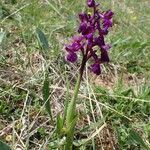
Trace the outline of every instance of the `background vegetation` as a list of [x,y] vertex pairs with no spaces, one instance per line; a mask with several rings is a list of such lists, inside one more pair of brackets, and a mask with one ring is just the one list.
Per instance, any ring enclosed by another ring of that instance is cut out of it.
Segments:
[[[57,148],[63,143],[64,139],[58,140],[56,134],[56,115],[64,110],[64,100],[67,96],[71,97],[73,86],[75,82],[79,64],[68,64],[65,60],[64,44],[68,42],[70,37],[76,33],[78,25],[77,13],[87,10],[86,9],[84,0],[1,0],[0,5],[0,140],[7,143],[14,149],[34,149],[39,150]],[[115,13],[114,21],[114,25],[107,39],[113,45],[110,51],[111,63],[103,66],[103,73],[99,76],[95,76],[87,70],[84,76],[83,83],[80,89],[79,101],[77,106],[80,117],[76,128],[75,141],[76,146],[82,145],[79,149],[101,149],[140,150],[147,149],[150,142],[150,82],[149,78],[150,68],[150,42],[149,38],[150,32],[149,28],[150,26],[149,16],[150,12],[150,4],[149,0],[112,0],[110,1],[106,0],[100,1],[102,10],[112,9]],[[53,125],[45,110],[42,95],[42,88],[46,69],[49,71],[49,75],[51,96],[50,100],[54,123]],[[70,81],[69,88],[66,87]],[[87,139],[86,142],[81,139]]]

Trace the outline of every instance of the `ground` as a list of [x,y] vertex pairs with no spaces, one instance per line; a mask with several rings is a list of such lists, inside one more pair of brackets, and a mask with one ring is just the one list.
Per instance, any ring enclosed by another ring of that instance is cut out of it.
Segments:
[[[74,0],[16,0],[1,0],[0,5],[0,141],[7,143],[14,149],[51,149],[55,147],[59,147],[64,140],[63,138],[58,140],[55,132],[57,115],[63,112],[67,92],[71,98],[74,87],[78,71],[79,64],[71,64],[65,61],[65,57],[64,44],[68,43],[70,38],[77,33],[78,21],[78,13],[86,10],[85,0],[78,1]],[[149,18],[150,10],[150,4],[149,0],[137,0],[131,1],[129,0],[111,1],[104,0],[99,2],[102,10],[112,9],[115,13],[114,20],[114,24],[106,40],[113,46],[110,50],[110,63],[102,66],[102,75],[96,76],[89,72],[88,66],[81,84],[77,108],[80,117],[76,126],[75,141],[75,146],[79,149],[128,150],[142,150],[147,148],[150,143],[150,80],[149,76],[150,72],[150,50],[150,42],[149,38],[150,32],[149,28],[150,24]],[[45,109],[42,94],[42,89],[46,70],[50,81],[51,101],[52,113],[54,124],[51,121]],[[69,81],[69,91],[67,88],[67,81]],[[83,139],[87,139],[85,143]]]

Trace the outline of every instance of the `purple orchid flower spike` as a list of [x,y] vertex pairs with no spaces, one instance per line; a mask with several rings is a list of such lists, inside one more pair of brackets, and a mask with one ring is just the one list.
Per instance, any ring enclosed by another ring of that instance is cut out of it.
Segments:
[[[110,45],[105,43],[105,37],[108,33],[109,32],[109,28],[112,27],[113,23],[112,22],[112,18],[114,14],[111,10],[109,10],[105,12],[100,12],[98,8],[99,4],[94,0],[87,0],[87,6],[92,9],[93,9],[93,13],[92,15],[88,15],[90,14],[84,12],[79,14],[79,19],[80,23],[78,31],[80,35],[79,36],[75,36],[72,41],[72,44],[66,46],[65,48],[68,54],[67,55],[66,60],[72,62],[72,63],[76,62],[78,58],[76,53],[81,52],[82,56],[82,62],[80,70],[82,73],[83,71],[87,61],[89,60],[94,61],[90,67],[89,67],[91,71],[97,75],[99,75],[101,72],[101,67],[100,69],[101,63],[109,62],[110,59],[108,54],[111,47]],[[98,53],[98,52],[100,49],[100,57]],[[97,50],[94,49],[98,48],[97,49]]]
[[105,12],[100,12],[98,8],[99,4],[94,0],[87,0],[87,6],[94,11],[93,12],[92,14],[86,13],[81,13],[79,14],[79,18],[80,24],[78,30],[79,35],[73,37],[71,42],[70,44],[65,46],[66,51],[67,53],[66,60],[72,63],[76,62],[80,56],[78,53],[81,53],[82,59],[80,70],[75,87],[74,94],[71,100],[68,105],[66,115],[66,126],[67,130],[66,141],[65,150],[72,150],[73,140],[74,139],[75,121],[77,120],[76,109],[76,102],[80,86],[81,81],[85,67],[85,66],[88,60],[90,65],[89,67],[88,67],[90,71],[97,75],[101,75],[101,64],[109,62],[109,57],[108,53],[111,46],[105,42],[105,37],[108,33],[109,32],[109,28],[112,27],[112,18],[114,13],[110,10],[109,10]]

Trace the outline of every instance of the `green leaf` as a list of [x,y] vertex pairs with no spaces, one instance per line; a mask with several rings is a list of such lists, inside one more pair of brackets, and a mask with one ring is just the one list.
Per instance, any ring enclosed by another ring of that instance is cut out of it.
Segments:
[[63,119],[61,115],[60,116],[60,112],[57,116],[57,125],[56,123],[57,129],[57,133],[60,137],[62,133],[63,123]]
[[5,32],[0,32],[0,44],[1,44],[5,36]]
[[71,100],[68,105],[66,116],[66,124],[68,129],[68,125],[69,127],[71,122],[72,122],[76,115],[76,101],[77,99],[80,86],[81,76],[81,74],[79,74],[75,87],[74,92],[74,94]]
[[102,119],[97,122],[91,123],[91,124],[86,126],[82,129],[79,131],[82,132],[92,131],[92,130],[97,128],[103,124],[104,120],[104,118]]
[[48,41],[44,33],[38,28],[37,27],[36,31],[39,43],[42,48],[42,49],[46,50],[50,48],[49,47]]
[[129,138],[130,139],[137,144],[137,143],[141,145],[144,149],[149,150],[150,148],[147,144],[146,145],[142,138],[135,130],[131,129],[130,133]]
[[[10,13],[8,9],[1,4],[1,1],[0,4],[0,19],[6,18],[5,17],[10,15]],[[11,19],[12,19],[12,16],[8,17]]]
[[91,136],[85,139],[78,140],[74,141],[74,145],[76,146],[80,146],[85,144],[91,140],[95,138],[94,137],[98,135],[102,129],[107,125],[105,124],[103,124],[100,128],[95,131]]
[[53,121],[52,116],[50,102],[50,90],[49,85],[50,83],[49,82],[48,73],[46,73],[45,76],[45,78],[42,91],[43,97],[43,99],[45,103],[45,108],[48,113],[49,114],[52,121]]
[[3,12],[1,4],[0,5],[0,19],[4,18],[3,17]]
[[78,117],[78,115],[75,115],[74,119],[72,121],[69,125],[68,127],[68,131],[72,133],[73,129],[74,130]]
[[66,84],[67,82],[66,87],[67,91],[66,92],[65,100],[64,104],[65,104],[64,112],[63,125],[65,123],[67,112],[67,110],[69,102],[69,95],[70,97],[69,92],[69,88],[70,84],[68,80],[68,76],[66,79]]
[[130,94],[134,95],[135,96],[134,92],[132,88],[129,88],[125,90],[120,93],[124,96],[130,96]]
[[78,118],[77,114],[72,120],[72,121],[67,127],[67,136],[66,141],[65,150],[71,150],[72,148],[73,140],[74,136],[74,132],[75,126]]
[[1,141],[0,142],[0,150],[11,150],[11,148],[5,143]]
[[12,5],[13,4],[16,4],[17,2],[17,0],[11,0]]

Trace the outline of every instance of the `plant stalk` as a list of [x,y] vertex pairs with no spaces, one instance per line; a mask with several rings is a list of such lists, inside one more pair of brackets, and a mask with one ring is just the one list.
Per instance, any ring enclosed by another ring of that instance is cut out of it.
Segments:
[[77,83],[76,83],[73,97],[70,102],[67,109],[66,120],[67,133],[67,137],[66,141],[65,150],[72,150],[73,140],[74,135],[74,131],[76,123],[77,118],[76,109],[76,102],[78,95],[79,90],[81,81],[85,66],[86,62],[86,58],[88,57],[83,57],[83,58],[80,70],[77,81]]

